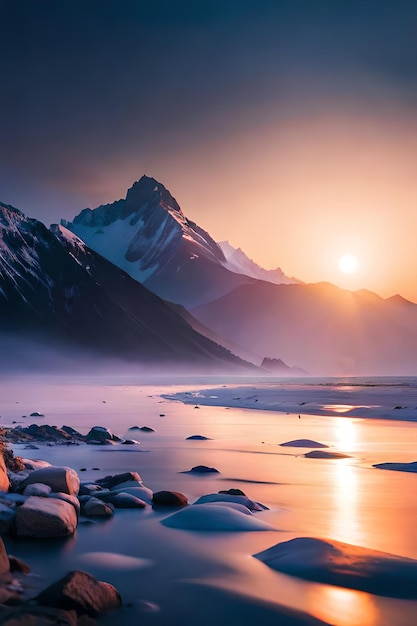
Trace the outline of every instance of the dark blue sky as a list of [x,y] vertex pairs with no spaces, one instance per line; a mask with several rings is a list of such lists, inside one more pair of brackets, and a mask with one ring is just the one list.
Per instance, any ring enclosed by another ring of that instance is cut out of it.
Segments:
[[[344,137],[356,134],[357,146],[361,146],[360,128],[351,122],[354,118],[376,120],[377,132],[415,118],[417,98],[417,2],[410,0],[385,1],[305,0],[165,0],[0,0],[1,48],[0,149],[0,199],[49,224],[62,217],[71,218],[79,210],[124,196],[127,188],[144,173],[156,177],[170,189],[190,217],[208,229],[225,214],[225,204],[231,217],[250,213],[252,205],[245,204],[246,185],[280,185],[281,163],[320,159],[320,142],[314,133],[326,114]],[[309,149],[300,156],[300,142],[286,137],[287,129],[304,128]],[[289,198],[272,194],[281,212],[296,210],[284,204]],[[311,142],[317,142],[317,157],[312,157]],[[302,171],[293,188],[303,184]],[[410,126],[405,136],[416,131]]]

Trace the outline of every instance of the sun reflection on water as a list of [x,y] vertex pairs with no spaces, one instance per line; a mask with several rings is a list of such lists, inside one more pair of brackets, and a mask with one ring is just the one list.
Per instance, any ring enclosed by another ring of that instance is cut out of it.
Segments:
[[314,615],[321,620],[341,626],[378,626],[379,618],[379,612],[374,603],[372,596],[366,593],[344,588],[325,585],[321,585],[318,589],[312,592],[314,605]]

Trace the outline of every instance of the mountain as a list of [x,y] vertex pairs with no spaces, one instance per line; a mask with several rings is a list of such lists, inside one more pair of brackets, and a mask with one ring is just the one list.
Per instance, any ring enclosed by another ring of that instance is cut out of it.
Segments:
[[209,234],[193,222],[187,219],[176,201],[165,187],[153,178],[144,176],[128,190],[126,198],[94,209],[85,209],[70,222],[62,220],[63,225],[81,238],[89,247],[105,257],[162,298],[189,308],[214,300],[241,285],[254,282],[253,271],[245,270],[226,258],[221,246],[214,241]]
[[216,333],[252,352],[282,359],[287,363],[295,363],[315,375],[417,375],[417,305],[398,297],[385,300],[374,293],[364,290],[353,292],[339,288],[329,283],[276,285],[258,281],[251,285],[244,285],[212,302],[192,309],[191,314]]
[[78,349],[89,354],[125,359],[146,364],[201,368],[205,370],[250,371],[250,365],[237,358],[226,349],[194,331],[188,323],[161,299],[114,265],[87,247],[79,238],[62,226],[52,226],[49,231],[40,221],[28,218],[18,210],[8,205],[0,204],[0,328],[3,344],[9,352],[2,350],[3,364],[12,356],[11,348],[14,344],[21,355],[29,344],[40,349],[52,348],[57,352]]
[[239,248],[235,248],[227,241],[221,241],[219,245],[226,259],[225,267],[231,271],[239,274],[243,274],[259,280],[270,282],[276,284],[284,284],[301,283],[298,279],[287,277],[280,268],[269,270],[264,269],[252,260]]

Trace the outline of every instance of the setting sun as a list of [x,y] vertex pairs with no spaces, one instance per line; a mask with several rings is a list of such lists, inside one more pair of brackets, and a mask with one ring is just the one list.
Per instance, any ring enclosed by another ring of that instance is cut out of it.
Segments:
[[357,258],[350,254],[345,254],[339,258],[338,263],[338,267],[341,273],[349,275],[357,272],[359,266]]

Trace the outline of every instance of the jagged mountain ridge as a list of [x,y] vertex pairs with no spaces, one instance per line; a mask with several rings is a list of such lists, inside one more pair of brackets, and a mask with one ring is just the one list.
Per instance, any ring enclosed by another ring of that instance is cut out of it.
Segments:
[[189,308],[208,302],[221,296],[242,284],[248,284],[256,280],[257,276],[227,259],[220,245],[215,242],[210,235],[196,224],[185,217],[177,202],[165,187],[153,178],[144,176],[128,190],[125,200],[119,200],[112,204],[101,206],[93,210],[85,209],[70,222],[62,220],[62,224],[81,238],[90,247],[121,268],[162,298]]
[[285,275],[280,267],[270,270],[265,269],[248,257],[241,248],[235,248],[227,241],[222,241],[218,243],[226,259],[226,267],[236,273],[243,274],[257,279],[276,284],[290,284],[303,282],[291,277]]
[[162,300],[118,268],[90,249],[77,237],[62,227],[54,226],[49,230],[39,221],[25,217],[23,213],[9,205],[0,204],[0,331],[5,336],[28,337],[44,345],[77,346],[97,354],[129,359],[133,361],[156,364],[171,363],[214,369],[244,370],[251,367],[219,345],[196,332]]

